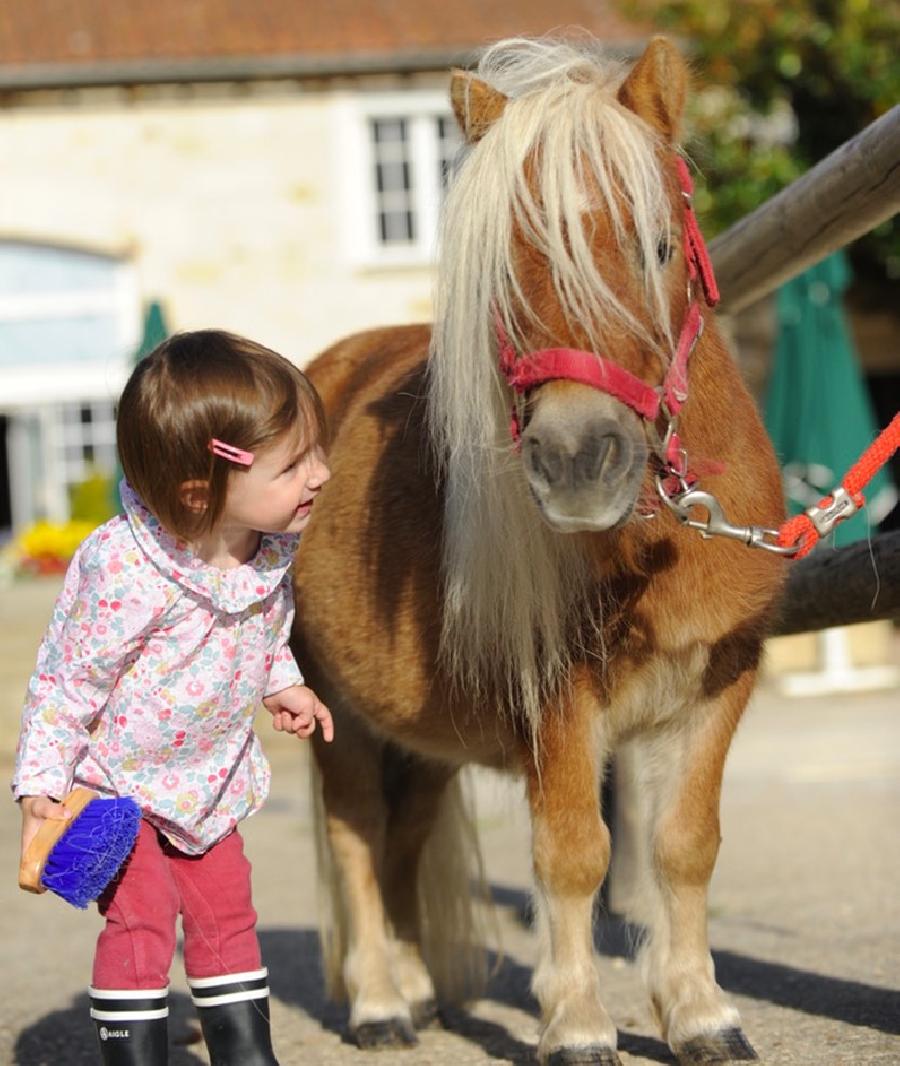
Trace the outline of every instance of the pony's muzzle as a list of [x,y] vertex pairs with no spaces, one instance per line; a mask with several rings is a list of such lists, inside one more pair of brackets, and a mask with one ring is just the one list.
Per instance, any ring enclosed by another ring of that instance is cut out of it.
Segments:
[[523,437],[523,449],[530,476],[544,483],[551,489],[568,489],[577,491],[587,486],[607,485],[612,486],[626,474],[631,466],[634,450],[633,443],[611,419],[600,419],[578,427],[577,433],[545,427],[539,431],[530,426]]
[[639,419],[610,398],[594,391],[574,386],[564,392],[547,390],[535,405],[522,439],[522,458],[529,485],[545,519],[560,532],[599,531],[611,528],[626,520],[632,512],[644,471],[646,454]]

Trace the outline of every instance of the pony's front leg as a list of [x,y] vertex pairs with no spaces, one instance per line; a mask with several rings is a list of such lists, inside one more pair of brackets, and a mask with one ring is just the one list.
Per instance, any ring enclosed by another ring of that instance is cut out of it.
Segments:
[[640,782],[648,810],[648,907],[641,916],[648,921],[649,934],[641,953],[642,968],[663,1035],[683,1066],[753,1060],[757,1056],[740,1028],[739,1014],[716,983],[707,932],[707,893],[720,842],[719,805],[723,767],[733,732],[752,688],[752,675],[746,674],[724,691],[696,709],[694,720],[677,733],[668,731],[641,743],[643,767]]
[[616,1028],[602,1004],[592,931],[593,901],[609,866],[610,838],[599,811],[600,769],[596,734],[596,704],[586,688],[576,685],[564,708],[546,708],[539,736],[539,748],[529,769],[528,786],[533,832],[533,854],[540,955],[531,986],[541,1007],[542,1027],[538,1051],[540,1061],[556,1066],[568,1064],[618,1064]]

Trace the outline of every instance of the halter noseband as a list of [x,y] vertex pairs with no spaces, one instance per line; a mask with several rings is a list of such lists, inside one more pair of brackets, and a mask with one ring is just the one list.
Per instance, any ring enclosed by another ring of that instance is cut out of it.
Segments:
[[[606,393],[628,406],[647,422],[654,423],[662,416],[667,420],[666,432],[657,451],[667,475],[676,477],[680,486],[687,474],[685,456],[675,429],[677,416],[688,397],[688,360],[703,330],[703,320],[698,299],[694,295],[697,279],[701,283],[707,305],[713,306],[719,301],[719,295],[708,253],[692,205],[693,184],[685,159],[676,155],[675,164],[684,203],[683,244],[689,279],[689,301],[673,358],[660,387],[650,386],[628,371],[597,353],[568,348],[547,348],[529,353],[518,359],[499,315],[494,315],[500,368],[509,386],[518,397],[551,380],[568,380],[587,385]],[[517,448],[521,446],[521,419],[518,406],[514,403],[511,422],[511,432]]]

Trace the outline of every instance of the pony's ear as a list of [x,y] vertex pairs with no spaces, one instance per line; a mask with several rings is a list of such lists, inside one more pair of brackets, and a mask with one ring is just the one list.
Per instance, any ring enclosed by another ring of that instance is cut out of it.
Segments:
[[672,144],[678,140],[688,87],[689,78],[687,65],[674,45],[664,36],[655,36],[650,41],[645,51],[629,73],[618,92],[618,101],[642,118]]
[[501,115],[507,102],[506,96],[469,72],[454,68],[451,79],[450,96],[454,113],[467,143],[471,144],[480,140]]

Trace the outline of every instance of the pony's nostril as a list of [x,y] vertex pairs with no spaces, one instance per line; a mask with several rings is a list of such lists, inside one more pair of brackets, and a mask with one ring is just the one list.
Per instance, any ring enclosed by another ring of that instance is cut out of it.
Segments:
[[576,454],[573,462],[575,484],[597,480],[604,469],[610,470],[615,464],[616,457],[620,450],[620,443],[617,437],[611,434],[599,435],[589,434],[582,447]]
[[629,460],[628,456],[629,452],[626,439],[619,433],[605,427],[601,430],[595,429],[590,431],[582,438],[581,445],[574,457],[573,463],[574,479],[576,485],[598,481],[602,479],[608,481],[615,479],[628,465]]
[[602,481],[611,483],[628,467],[630,450],[626,439],[606,422],[589,428],[574,447],[571,441],[558,442],[552,439],[533,436],[526,439],[525,448],[526,461],[532,476],[552,487],[561,487],[565,484],[574,488]]
[[556,484],[562,475],[563,467],[563,460],[560,450],[555,446],[542,443],[540,439],[532,437],[527,441],[527,458],[532,471],[535,475],[550,485]]

